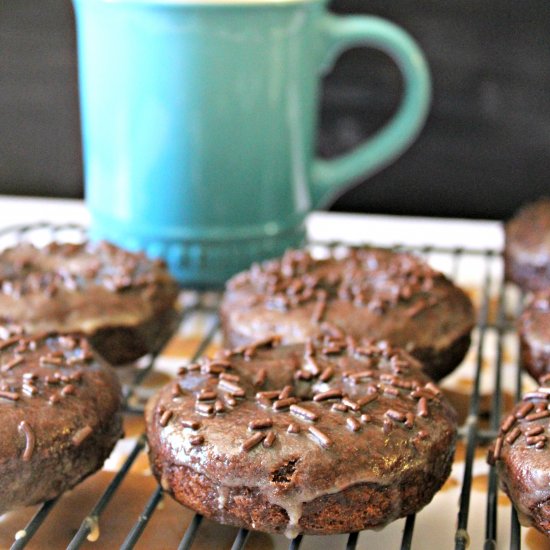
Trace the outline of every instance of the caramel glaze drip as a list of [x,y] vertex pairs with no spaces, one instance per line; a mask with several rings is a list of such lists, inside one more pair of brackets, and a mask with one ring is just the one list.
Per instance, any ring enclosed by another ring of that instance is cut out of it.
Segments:
[[[395,349],[386,342],[356,342],[348,338],[336,338],[325,335],[311,340],[305,345],[280,346],[275,339],[262,341],[236,350],[223,352],[222,359],[205,359],[180,369],[177,392],[171,383],[149,403],[147,413],[148,433],[153,454],[169,452],[173,463],[195,468],[221,486],[257,486],[268,495],[269,500],[285,506],[290,502],[306,502],[317,497],[361,482],[390,483],[399,476],[402,469],[422,467],[420,462],[437,460],[430,454],[435,442],[444,441],[450,458],[456,435],[456,415],[439,390],[421,371],[421,365],[403,351]],[[302,469],[299,487],[292,479],[282,485],[272,484],[270,478],[280,465],[288,461],[309,466],[314,474]],[[225,403],[224,412],[217,412],[212,405],[216,399]],[[258,372],[262,372],[263,383],[258,387]],[[222,369],[212,369],[212,364],[223,365]]]
[[388,308],[400,302],[411,302],[411,308],[406,313],[412,318],[425,308],[433,306],[437,300],[430,292],[434,285],[434,279],[444,277],[416,257],[407,253],[397,253],[379,249],[349,249],[343,261],[331,259],[316,260],[306,251],[296,250],[287,252],[281,259],[254,265],[251,270],[232,279],[229,284],[229,290],[235,290],[245,285],[251,285],[269,309],[289,310],[308,302],[315,302],[311,321],[318,324],[322,322],[328,301],[337,299],[351,302],[358,307],[366,307],[373,312],[381,314]]

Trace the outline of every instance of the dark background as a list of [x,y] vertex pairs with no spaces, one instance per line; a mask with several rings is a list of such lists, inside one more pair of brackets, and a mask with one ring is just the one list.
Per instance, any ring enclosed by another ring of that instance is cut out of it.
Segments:
[[[366,182],[362,182],[339,197],[331,209],[344,211],[505,219],[524,202],[550,192],[550,6],[546,0],[461,1],[409,0],[334,0],[330,6],[338,13],[368,13],[383,16],[404,27],[418,40],[426,55],[433,75],[434,98],[428,122],[419,139],[398,161]],[[82,197],[82,187],[74,26],[70,0],[0,0],[0,194]],[[376,51],[357,49],[344,54],[331,74],[326,77],[323,95],[319,151],[325,156],[338,154],[365,138],[391,115],[399,99],[401,83],[397,69],[389,59]]]

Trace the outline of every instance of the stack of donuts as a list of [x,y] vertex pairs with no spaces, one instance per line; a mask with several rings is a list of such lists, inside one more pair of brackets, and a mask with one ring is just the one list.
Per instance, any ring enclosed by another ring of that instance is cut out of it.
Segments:
[[508,281],[518,286],[525,296],[524,308],[518,320],[517,327],[520,343],[520,364],[538,383],[538,389],[524,393],[521,401],[502,421],[498,436],[489,455],[489,461],[497,467],[501,485],[514,504],[520,520],[524,525],[533,526],[546,535],[550,537],[550,450],[547,444],[550,429],[550,199],[543,198],[522,208],[505,226],[505,276]]
[[[429,502],[450,474],[457,434],[457,415],[436,383],[460,364],[468,348],[475,315],[469,297],[446,277],[412,254],[365,247],[319,258],[304,250],[289,251],[281,258],[255,265],[229,281],[220,308],[225,345],[222,351],[181,368],[177,377],[151,398],[145,410],[151,466],[163,489],[184,505],[222,523],[295,537],[299,533],[332,534],[379,528],[393,520],[417,512]],[[121,390],[113,365],[126,364],[163,345],[177,325],[179,314],[176,303],[178,288],[162,264],[105,243],[52,244],[44,248],[23,245],[0,253],[0,485],[3,495],[0,512],[50,499],[71,488],[100,467],[121,435]]]
[[162,263],[124,251],[108,243],[53,243],[44,247],[25,244],[0,252],[0,493],[0,514],[18,507],[36,504],[58,496],[101,468],[122,433],[122,400],[120,383],[112,366],[127,363],[161,347],[178,324],[179,314],[176,304],[179,289]]

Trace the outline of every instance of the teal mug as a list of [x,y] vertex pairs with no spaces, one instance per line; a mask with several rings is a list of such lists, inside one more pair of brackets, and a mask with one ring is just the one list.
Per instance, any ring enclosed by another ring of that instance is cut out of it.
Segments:
[[[426,62],[414,40],[400,28],[377,17],[361,16],[338,17],[328,12],[325,0],[73,0],[76,16],[86,204],[90,210],[92,238],[106,238],[122,246],[166,259],[172,272],[182,284],[203,287],[220,285],[231,275],[258,260],[279,255],[287,248],[301,245],[305,235],[304,221],[308,211],[321,206],[339,189],[386,166],[409,146],[423,126],[430,102],[430,79]],[[391,55],[405,79],[403,97],[394,117],[369,140],[348,153],[329,161],[314,157],[320,76],[343,49],[359,45],[375,47]]]

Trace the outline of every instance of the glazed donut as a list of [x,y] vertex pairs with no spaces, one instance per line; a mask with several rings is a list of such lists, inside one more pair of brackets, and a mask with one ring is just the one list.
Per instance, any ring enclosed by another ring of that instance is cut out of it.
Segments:
[[11,333],[80,332],[88,336],[93,347],[105,360],[114,365],[131,362],[151,351],[159,349],[177,327],[179,316],[175,305],[179,289],[161,262],[148,260],[144,255],[131,253],[107,243],[60,244],[55,242],[40,249],[30,244],[23,244],[0,252],[0,320]]
[[95,360],[86,339],[76,335],[56,336],[51,335],[25,338],[13,338],[0,343],[0,495],[0,514],[15,508],[39,503],[55,497],[74,486],[87,476],[99,469],[122,434],[121,389],[116,376],[111,369]]
[[550,198],[546,197],[523,206],[505,225],[505,241],[504,254],[505,276],[506,280],[513,282],[525,291],[541,290],[550,287]]
[[548,446],[548,436],[550,432],[550,376],[546,375],[540,382],[541,386],[537,390],[525,394],[522,400],[501,423],[499,435],[489,455],[489,462],[496,465],[501,486],[516,508],[521,523],[526,526],[533,526],[550,537],[550,450]]
[[467,295],[444,276],[413,255],[380,249],[351,249],[341,258],[314,259],[307,251],[291,251],[281,259],[253,266],[250,271],[239,274],[228,282],[220,310],[226,347],[238,346],[272,335],[281,335],[284,343],[299,343],[316,334],[323,327],[332,327],[336,334],[348,334],[360,340],[366,335],[370,338],[389,341],[393,344],[404,349],[423,363],[425,371],[432,379],[439,380],[453,370],[462,360],[470,345],[470,333],[475,323],[474,310]]
[[531,296],[518,320],[518,332],[520,340],[520,350],[521,366],[537,380],[543,376],[550,373],[550,288],[545,291],[539,291]]
[[232,525],[295,537],[298,533],[331,534],[381,527],[397,518],[416,512],[428,503],[450,474],[456,435],[456,414],[434,383],[422,373],[418,361],[384,342],[356,344],[353,340],[324,336],[297,345],[279,346],[269,340],[247,345],[211,360],[207,359],[182,369],[180,377],[161,390],[146,406],[146,419],[152,468],[164,489],[178,501],[209,518]]

